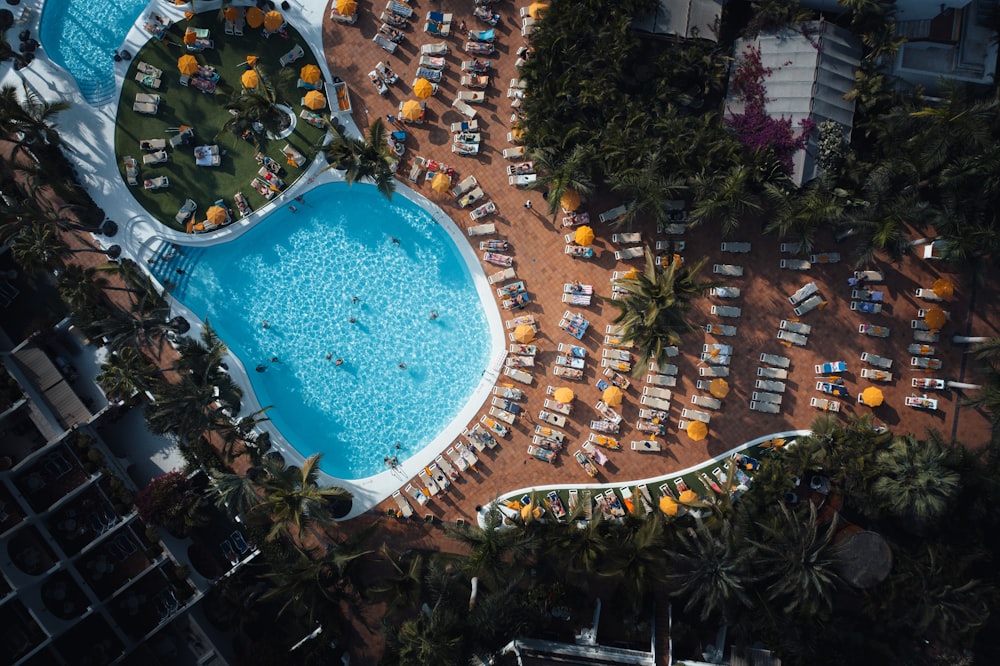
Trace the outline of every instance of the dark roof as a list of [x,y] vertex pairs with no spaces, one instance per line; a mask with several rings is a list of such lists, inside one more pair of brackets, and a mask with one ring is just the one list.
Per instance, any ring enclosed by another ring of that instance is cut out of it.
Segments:
[[634,29],[656,35],[667,35],[690,39],[702,39],[714,42],[718,41],[717,32],[722,13],[722,0],[660,0],[650,13],[636,17],[631,25]]
[[27,343],[12,352],[11,357],[25,376],[29,386],[24,388],[31,389],[32,398],[40,398],[64,431],[77,424],[86,422],[91,418],[91,413],[43,350],[31,343]]

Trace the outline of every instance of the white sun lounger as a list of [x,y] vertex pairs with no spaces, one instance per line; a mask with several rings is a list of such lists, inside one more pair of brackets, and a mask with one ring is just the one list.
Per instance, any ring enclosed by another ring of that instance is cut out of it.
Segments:
[[781,368],[788,368],[790,364],[790,360],[786,357],[767,353],[762,353],[760,356],[760,361],[767,364]]
[[798,346],[806,346],[808,340],[807,336],[800,334],[784,330],[779,330],[777,336],[779,340]]
[[710,293],[711,296],[721,298],[739,298],[741,294],[740,288],[736,287],[731,287],[723,286],[721,287],[715,287],[711,288]]
[[890,359],[866,352],[861,353],[861,360],[875,367],[885,369],[891,368],[893,361]]
[[784,393],[786,389],[786,385],[783,381],[759,379],[755,381],[755,388],[759,390],[769,391],[779,393]]
[[814,397],[810,399],[810,406],[825,411],[833,412],[835,413],[840,411],[840,404],[838,401],[825,398],[816,398]]
[[503,158],[510,160],[520,160],[524,158],[526,151],[523,146],[517,146],[519,147],[504,149],[502,152]]
[[781,320],[779,327],[780,329],[804,335],[809,335],[811,332],[812,326],[804,323],[785,320]]
[[866,271],[855,271],[854,276],[855,279],[863,279],[867,282],[871,283],[884,281],[884,273],[880,271],[870,270]]
[[504,374],[514,380],[524,384],[531,385],[533,378],[531,374],[518,368],[504,367]]
[[599,215],[600,222],[605,223],[612,223],[617,221],[625,215],[627,211],[626,207],[622,205],[609,210]]
[[914,340],[920,342],[935,343],[940,341],[940,335],[936,333],[933,333],[927,330],[913,330],[913,336]]
[[691,401],[693,405],[709,409],[717,410],[721,408],[722,404],[721,400],[713,397],[697,395],[691,395]]
[[642,257],[644,254],[644,249],[641,247],[631,247],[623,250],[614,252],[616,260],[628,260]]
[[397,506],[399,515],[405,518],[410,518],[413,514],[413,510],[407,499],[398,491],[395,491],[391,494]]
[[713,273],[729,277],[742,277],[744,273],[744,269],[742,266],[729,264],[713,264]]
[[668,389],[647,386],[643,388],[643,395],[647,395],[667,400],[672,399],[672,392]]
[[818,288],[815,282],[810,282],[804,285],[788,298],[791,305],[795,306],[818,291]]
[[711,420],[711,414],[698,410],[688,409],[684,408],[681,412],[681,418],[697,421],[708,424]]
[[916,297],[924,300],[933,301],[943,301],[932,289],[926,288],[917,288],[915,293]]
[[464,179],[454,187],[451,190],[452,195],[457,198],[471,191],[478,186],[478,182],[475,176],[471,175]]
[[612,234],[612,242],[619,244],[638,244],[642,242],[640,232],[629,232],[627,233],[618,233]]
[[496,232],[495,224],[489,223],[485,224],[475,225],[468,228],[468,234],[470,237],[475,236],[494,235]]
[[742,253],[747,253],[751,251],[751,243],[747,242],[728,242],[730,243],[723,242],[721,245],[721,252]]
[[722,317],[737,318],[741,316],[741,308],[733,306],[711,306],[711,314]]
[[[514,279],[516,278],[516,271],[512,268],[507,268],[493,274],[488,277],[488,281],[490,284],[494,284]],[[492,227],[495,225],[479,225],[482,226],[488,226]],[[470,235],[472,235],[470,230]]]
[[679,253],[684,251],[686,247],[686,241],[680,240],[681,241],[665,240],[667,241],[660,240],[656,241],[655,248],[657,251],[666,250],[671,250],[676,253]]
[[708,366],[699,368],[699,376],[704,377],[728,377],[730,371],[727,366]]
[[662,222],[657,225],[657,233],[668,235],[683,235],[686,231],[688,225],[681,223],[662,223]]
[[430,496],[435,496],[440,490],[437,484],[426,469],[421,469],[417,476]]
[[765,413],[776,414],[780,413],[780,405],[768,402],[764,402],[750,401],[750,410]]
[[801,259],[782,259],[779,264],[781,269],[796,270],[808,270],[812,267],[809,261]]
[[704,327],[707,333],[718,336],[735,336],[737,333],[737,327],[729,325],[713,324],[709,324]]
[[453,102],[452,105],[456,110],[464,116],[470,119],[474,119],[477,114],[477,110],[464,101],[456,98]]
[[662,374],[650,374],[646,376],[646,382],[651,385],[664,387],[672,387],[676,386],[676,377]]
[[652,396],[644,395],[640,399],[640,403],[644,405],[652,408],[667,411],[670,407],[670,401]]
[[762,367],[758,367],[757,372],[757,377],[764,377],[774,379],[784,380],[788,378],[788,371],[780,368]]
[[445,41],[422,45],[420,51],[422,55],[433,56],[442,56],[449,53],[449,47]]
[[803,315],[815,309],[825,302],[822,297],[818,295],[814,295],[792,310],[798,316]]
[[752,392],[752,399],[761,402],[768,402],[776,404],[782,404],[783,396],[776,393],[762,392],[758,392]]
[[861,370],[861,378],[868,379],[874,381],[878,381],[891,382],[893,377],[893,373],[879,369],[871,369],[865,368]]
[[507,424],[512,425],[516,422],[516,415],[501,409],[498,409],[494,407],[490,407],[489,411],[489,415]]

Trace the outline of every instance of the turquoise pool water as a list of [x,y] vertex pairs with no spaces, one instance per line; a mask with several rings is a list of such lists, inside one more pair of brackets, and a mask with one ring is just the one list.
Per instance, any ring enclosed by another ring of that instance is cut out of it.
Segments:
[[180,248],[170,261],[158,260],[152,268],[161,280],[177,284],[171,292],[201,319],[209,321],[247,370],[260,405],[275,405],[267,414],[285,438],[303,455],[323,452],[322,470],[341,479],[360,479],[386,470],[385,456],[403,460],[427,444],[460,412],[489,364],[490,338],[486,317],[467,266],[446,232],[421,208],[398,195],[388,202],[370,185],[323,184],[307,194],[295,213],[284,207],[232,242],[208,248]]
[[148,0],[48,0],[45,4],[40,23],[40,40],[48,57],[68,71],[74,78],[87,101],[93,104],[109,101],[114,95],[113,55],[120,47],[136,20],[148,5]]

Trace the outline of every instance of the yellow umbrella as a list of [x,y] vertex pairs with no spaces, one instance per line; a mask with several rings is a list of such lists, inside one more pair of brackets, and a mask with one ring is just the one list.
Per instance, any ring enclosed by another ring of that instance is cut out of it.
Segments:
[[928,326],[934,329],[939,329],[945,324],[946,318],[945,312],[941,309],[936,307],[928,310],[925,316],[925,321]]
[[938,278],[933,284],[932,289],[939,298],[947,299],[953,296],[954,292],[954,286],[952,282],[944,278]]
[[884,396],[881,390],[876,387],[872,386],[867,388],[863,391],[861,396],[864,404],[870,407],[876,407],[880,405],[884,402]]
[[528,8],[528,14],[531,18],[536,19],[541,18],[545,11],[548,9],[549,5],[545,3],[539,2],[533,2]]
[[706,425],[700,421],[691,421],[687,427],[687,433],[690,438],[695,441],[702,441],[707,435],[708,430]]
[[589,226],[578,227],[574,235],[574,239],[576,243],[582,246],[588,246],[592,244],[595,238],[594,230]]
[[319,80],[321,76],[321,72],[317,66],[312,64],[307,64],[301,68],[299,78],[306,83],[313,84]]
[[255,67],[259,59],[259,57],[255,55],[248,55],[246,58],[246,62],[247,66],[251,68]]
[[279,29],[284,22],[282,14],[275,10],[271,10],[264,15],[263,23],[266,30],[271,31],[275,31]]
[[418,78],[413,86],[413,92],[416,97],[423,99],[430,97],[433,94],[434,88],[433,84],[425,78]]
[[677,515],[679,508],[678,502],[669,496],[665,495],[660,499],[659,508],[662,513],[668,516],[673,516]]
[[580,194],[574,190],[570,189],[565,190],[560,199],[560,204],[561,208],[569,212],[577,211],[581,204]]
[[523,137],[524,132],[522,128],[514,126],[511,131],[512,138],[516,141],[521,141]]
[[680,503],[690,504],[698,501],[698,496],[694,491],[690,490],[685,490],[680,494],[678,499]]
[[336,0],[336,10],[342,15],[351,15],[355,13],[357,6],[355,0]]
[[223,13],[224,17],[227,21],[233,21],[237,18],[238,14],[238,8],[230,6],[225,9]]
[[307,92],[304,98],[304,104],[308,109],[317,110],[323,108],[326,103],[326,99],[324,95],[318,91],[313,90],[308,92]]
[[620,388],[616,386],[610,386],[604,390],[602,397],[603,401],[608,405],[613,407],[622,404],[623,394]]
[[401,111],[402,115],[405,120],[414,121],[420,118],[423,113],[423,108],[420,103],[415,100],[409,100],[404,103]]
[[448,191],[452,183],[450,176],[441,171],[439,171],[432,180],[431,187],[435,192],[444,193]]
[[183,39],[184,43],[189,45],[193,45],[197,40],[197,36],[195,32],[189,29],[189,30],[185,32]]
[[177,64],[180,72],[185,75],[191,75],[197,72],[199,68],[199,64],[195,57],[189,54],[179,57]]
[[573,390],[567,387],[562,387],[557,389],[556,390],[553,396],[557,402],[567,404],[573,401],[575,397]]
[[241,78],[242,85],[247,88],[256,88],[259,83],[259,75],[252,69],[244,72]]
[[256,7],[252,7],[247,10],[245,17],[247,24],[252,28],[256,28],[260,27],[264,19],[264,15],[260,8]]
[[715,397],[720,399],[724,398],[728,395],[730,388],[729,384],[725,379],[720,377],[720,378],[713,379],[709,386],[709,392]]
[[226,219],[227,215],[225,209],[219,206],[210,206],[206,212],[206,221],[215,224],[222,224]]
[[520,343],[525,344],[531,342],[535,336],[535,331],[534,327],[528,324],[521,324],[516,327],[514,333],[515,340]]
[[622,276],[625,279],[633,279],[639,277],[639,272],[636,268],[631,269]]

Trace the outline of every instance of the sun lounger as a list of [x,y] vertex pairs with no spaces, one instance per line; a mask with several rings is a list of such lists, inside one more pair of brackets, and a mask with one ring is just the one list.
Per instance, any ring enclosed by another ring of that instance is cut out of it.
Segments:
[[739,298],[741,294],[740,288],[736,287],[727,287],[723,286],[721,287],[715,287],[711,288],[710,293],[711,296],[721,298]]
[[890,329],[887,327],[879,326],[872,324],[860,324],[857,332],[873,337],[888,338],[890,334]]
[[709,324],[704,327],[707,333],[718,336],[725,336],[729,337],[737,335],[737,327],[729,325],[713,324]]
[[827,411],[836,413],[840,411],[840,402],[824,398],[814,398],[816,397],[810,399],[810,406],[823,411]]
[[750,401],[750,410],[765,413],[776,414],[780,413],[780,405],[768,402],[764,402]]
[[498,420],[510,425],[514,424],[516,420],[516,415],[505,410],[494,408],[496,407],[489,407],[489,415]]
[[804,335],[809,335],[811,332],[812,326],[804,323],[787,320],[781,320],[779,327],[780,329]]
[[476,203],[484,197],[485,193],[481,187],[476,186],[471,190],[460,196],[457,202],[461,208],[465,208]]
[[159,150],[157,151],[143,155],[143,164],[148,165],[155,165],[167,162],[168,158],[167,152],[164,150]]
[[643,247],[631,247],[614,253],[616,260],[629,260],[639,258],[644,256],[645,251]]
[[637,232],[630,232],[628,233],[618,233],[612,234],[612,242],[619,244],[637,244],[642,243],[641,234]]
[[770,402],[776,404],[781,404],[783,399],[782,395],[776,393],[764,392],[756,392],[752,392],[752,399],[761,402]]
[[491,284],[502,282],[516,278],[516,274],[513,268],[508,268],[493,274],[488,277],[488,282]]
[[741,308],[733,306],[711,306],[710,312],[714,315],[731,318],[737,318],[741,316]]
[[932,289],[928,288],[917,288],[915,293],[916,297],[924,300],[933,301],[943,301]]
[[710,353],[702,353],[699,358],[703,363],[707,363],[715,365],[729,365],[731,360],[731,356],[718,353],[714,354]]
[[398,509],[398,513],[401,517],[408,518],[413,515],[413,511],[412,507],[399,491],[392,492],[393,499],[397,505]]
[[788,371],[780,368],[762,367],[758,367],[757,372],[757,376],[766,378],[784,380],[788,378]]
[[487,43],[471,41],[467,41],[464,45],[464,50],[469,53],[478,56],[487,56],[492,55],[495,51],[495,46],[491,43]]
[[940,334],[924,330],[913,330],[913,339],[918,342],[935,343],[940,341]]
[[124,166],[125,166],[126,178],[128,184],[134,186],[138,184],[138,164],[134,157],[129,156],[125,156],[123,160]]
[[643,390],[643,395],[645,395],[660,398],[666,400],[670,400],[672,397],[672,392],[668,389],[646,386]]
[[866,368],[861,370],[861,378],[868,379],[875,381],[880,381],[891,382],[893,377],[892,373],[881,369],[868,369]]
[[189,218],[193,216],[197,209],[197,203],[190,199],[187,199],[175,216],[175,220],[180,224],[185,224]]
[[801,316],[817,308],[825,302],[821,296],[817,295],[813,295],[802,303],[797,307],[792,310],[797,316]]
[[564,427],[566,423],[565,417],[557,414],[554,414],[545,410],[541,410],[538,414],[537,418],[541,421],[545,422],[558,427]]
[[801,259],[782,259],[779,264],[781,269],[796,270],[802,271],[811,269],[811,265],[809,261]]
[[158,106],[160,98],[159,95],[153,95],[142,93],[138,93],[132,108],[135,112],[147,115],[155,115],[158,110]]
[[730,371],[727,366],[708,366],[699,368],[699,376],[704,377],[728,377]]
[[909,353],[920,356],[932,356],[935,352],[935,347],[921,344],[910,344],[907,348]]
[[759,390],[769,391],[779,393],[784,393],[786,389],[786,384],[782,381],[762,379],[755,380],[755,388]]
[[457,111],[467,118],[472,119],[476,117],[477,113],[476,109],[471,106],[461,99],[456,98],[453,102],[452,105]]
[[790,364],[790,360],[786,357],[772,354],[762,353],[760,356],[760,361],[780,368],[788,368]]
[[653,386],[664,387],[672,387],[676,386],[677,379],[673,376],[662,374],[650,374],[645,377],[647,383]]
[[819,290],[815,282],[810,282],[804,285],[788,298],[789,302],[794,306],[798,304],[807,298],[815,294]]
[[890,369],[893,362],[892,360],[873,354],[864,351],[861,355],[861,360],[873,366],[884,369]]
[[430,475],[430,474],[426,468],[420,470],[417,475],[427,492],[430,497],[437,495],[442,490]]
[[921,396],[922,397],[912,396],[906,396],[904,402],[906,406],[918,409],[935,410],[938,408],[938,400]]
[[135,79],[137,82],[146,87],[154,89],[159,89],[161,85],[161,79],[147,74],[137,73]]
[[667,240],[665,241],[661,240],[655,242],[655,249],[658,251],[664,250],[673,253],[678,253],[683,252],[686,247],[686,241],[680,240],[677,241],[673,240]]
[[858,271],[854,272],[854,279],[859,281],[863,280],[865,282],[884,282],[884,273],[881,271],[869,270],[867,271]]
[[139,61],[136,67],[138,72],[158,79],[162,78],[163,71],[145,62]]
[[282,68],[299,60],[305,53],[302,46],[297,44],[287,53],[279,58],[279,63]]
[[380,34],[375,34],[372,39],[378,46],[390,54],[394,54],[397,48],[397,44],[390,40]]
[[670,400],[648,395],[644,395],[640,397],[640,403],[644,405],[655,409],[667,411],[670,407]]
[[836,362],[829,362],[814,365],[814,373],[817,375],[834,375],[841,374],[846,371],[847,367],[846,363],[842,361],[838,361]]
[[457,184],[451,191],[452,195],[456,197],[460,197],[478,187],[478,182],[475,176],[470,175]]
[[599,217],[600,222],[605,223],[615,223],[625,216],[627,210],[626,206],[622,205],[600,214]]
[[945,390],[946,388],[946,382],[944,379],[934,378],[913,378],[910,385],[914,388],[926,389]]
[[524,384],[530,385],[532,382],[532,375],[525,371],[517,368],[508,368],[504,368],[504,374],[514,380]]
[[830,264],[835,263],[839,263],[841,257],[840,253],[834,252],[825,252],[827,253],[811,254],[809,260],[811,263]]
[[412,484],[408,484],[405,488],[405,492],[421,506],[425,506],[430,501],[430,497],[420,489],[415,488]]
[[590,477],[596,477],[599,471],[581,449],[573,453],[574,458]]
[[882,303],[875,303],[867,301],[852,301],[850,304],[850,310],[868,314],[877,314],[882,312]]
[[911,357],[910,367],[927,370],[937,370],[942,368],[942,361],[936,358],[922,357]]
[[149,190],[154,190],[169,187],[169,179],[166,175],[154,178],[144,180],[144,189]]
[[537,436],[544,439],[552,441],[553,443],[560,444],[565,441],[566,434],[564,432],[546,426],[536,425],[534,431]]
[[711,415],[705,412],[684,408],[681,412],[681,417],[687,419],[698,421],[708,424],[711,419]]
[[729,277],[742,277],[744,273],[744,268],[741,266],[729,264],[713,264],[713,273]]
[[491,201],[478,207],[469,213],[471,219],[475,221],[492,214],[497,211],[496,203]]
[[721,252],[742,253],[749,253],[751,250],[751,243],[747,242],[728,242],[730,243],[723,242],[721,245]]
[[787,343],[798,346],[806,346],[808,339],[806,335],[804,335],[785,330],[779,330],[777,336],[778,339]]
[[572,405],[570,404],[560,403],[557,401],[549,399],[545,399],[543,404],[546,410],[550,410],[565,415],[570,415],[572,412]]
[[721,400],[713,397],[695,395],[691,395],[691,403],[697,406],[715,410],[721,409],[722,404]]

